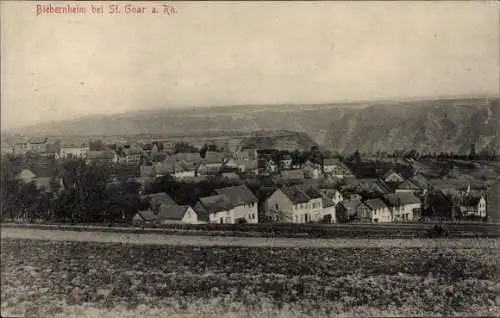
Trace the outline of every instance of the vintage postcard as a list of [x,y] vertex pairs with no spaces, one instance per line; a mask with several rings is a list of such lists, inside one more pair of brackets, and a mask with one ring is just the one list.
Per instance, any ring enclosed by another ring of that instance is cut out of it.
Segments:
[[1,178],[0,182],[1,282],[1,317],[443,317],[500,315],[499,254],[499,147],[500,50],[499,5],[494,1],[391,1],[1,1]]

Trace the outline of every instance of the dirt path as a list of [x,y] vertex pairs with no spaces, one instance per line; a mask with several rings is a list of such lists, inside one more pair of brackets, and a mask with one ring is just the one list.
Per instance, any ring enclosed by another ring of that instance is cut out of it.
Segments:
[[424,239],[312,239],[290,238],[258,238],[236,237],[199,236],[179,235],[151,234],[118,233],[100,232],[44,230],[38,229],[12,228],[1,228],[1,240],[10,239],[52,240],[65,241],[96,242],[111,243],[138,244],[175,245],[218,246],[269,247],[331,248],[363,247],[402,247],[406,248],[415,247],[442,248],[498,248],[500,239],[442,239],[438,240]]

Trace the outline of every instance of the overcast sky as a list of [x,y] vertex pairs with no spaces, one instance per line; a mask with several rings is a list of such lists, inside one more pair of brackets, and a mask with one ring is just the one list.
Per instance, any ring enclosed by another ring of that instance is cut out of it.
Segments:
[[[212,2],[174,2],[178,15],[150,14],[151,7],[160,3],[141,3],[149,9],[145,15],[35,15],[36,2],[2,2],[1,32],[2,82],[2,129],[51,120],[67,119],[91,114],[116,113],[143,108],[246,104],[319,103],[336,101],[455,95],[499,94],[499,38],[498,5],[494,2],[397,3],[381,2],[352,3],[330,2],[248,2],[234,3]],[[68,3],[56,1],[52,5],[62,6]]]

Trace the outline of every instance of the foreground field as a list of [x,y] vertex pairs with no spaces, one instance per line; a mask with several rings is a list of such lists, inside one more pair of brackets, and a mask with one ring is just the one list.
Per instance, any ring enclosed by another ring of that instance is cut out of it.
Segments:
[[21,315],[32,317],[60,316],[113,317],[245,317],[360,316],[374,316],[499,315],[500,311],[497,296],[500,291],[496,261],[500,253],[495,247],[468,248],[335,248],[217,247],[134,245],[112,243],[78,242],[2,239],[2,316]]

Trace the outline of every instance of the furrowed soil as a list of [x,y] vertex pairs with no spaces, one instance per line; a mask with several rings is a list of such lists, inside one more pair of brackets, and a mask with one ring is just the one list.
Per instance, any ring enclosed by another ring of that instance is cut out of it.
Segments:
[[456,247],[452,247],[453,239],[438,247],[435,243],[413,247],[394,246],[376,247],[369,239],[366,246],[327,248],[256,246],[251,247],[135,244],[33,240],[3,237],[1,255],[1,310],[2,316],[49,317],[252,317],[401,316],[498,316],[500,312],[499,300],[500,286],[497,264],[500,255],[496,242],[489,240],[471,240],[468,248],[462,239]]

